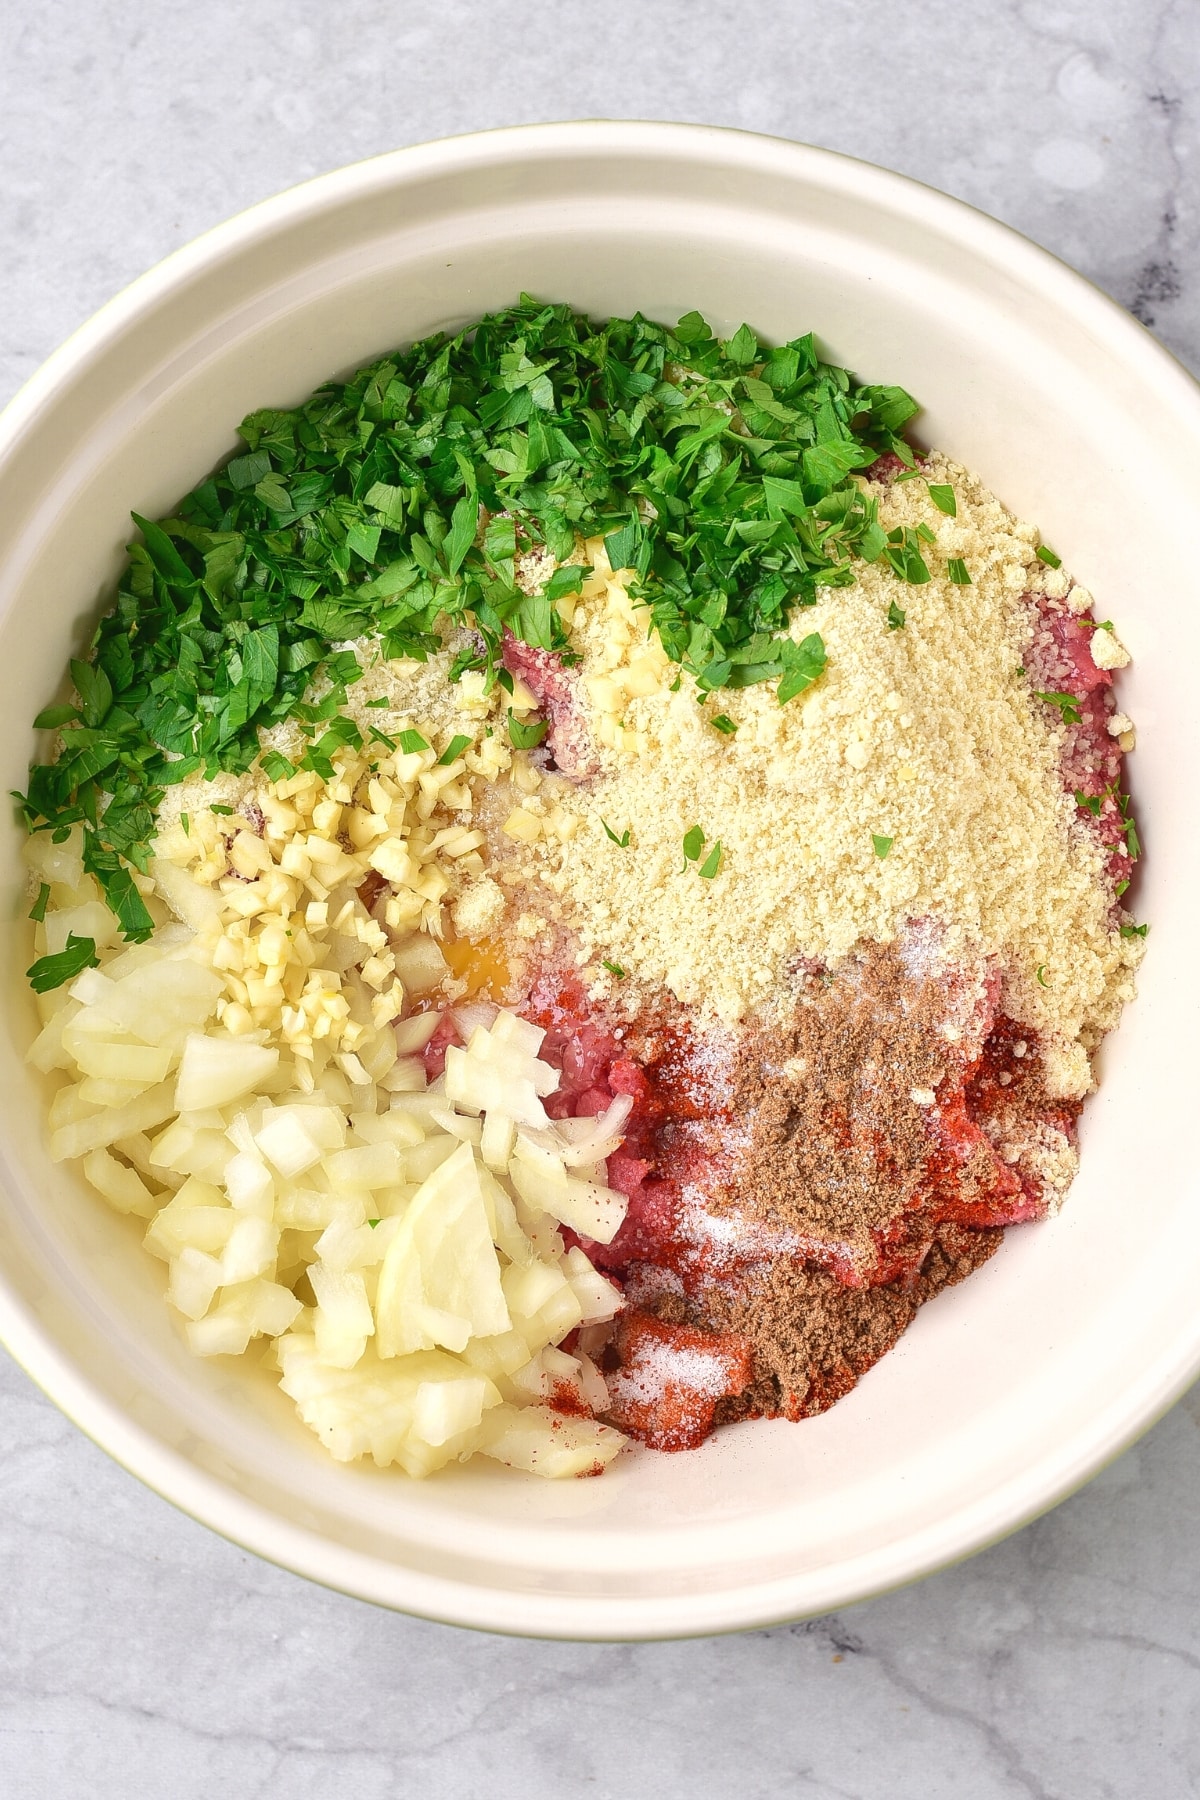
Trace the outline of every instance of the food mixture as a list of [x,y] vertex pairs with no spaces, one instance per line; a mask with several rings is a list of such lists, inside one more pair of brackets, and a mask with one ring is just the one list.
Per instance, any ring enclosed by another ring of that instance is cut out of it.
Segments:
[[747,326],[721,341],[695,312],[669,328],[637,317],[601,325],[530,299],[449,339],[438,336],[241,426],[244,449],[158,523],[141,518],[115,605],[39,727],[53,734],[25,795],[41,1028],[30,1061],[65,1077],[49,1105],[50,1149],[140,1229],[195,1353],[261,1359],[330,1452],[424,1474],[475,1452],[544,1476],[599,1473],[627,1441],[681,1451],[740,1418],[808,1418],[844,1396],[932,1298],[992,1256],[1006,1227],[1053,1213],[1070,1187],[1094,1051],[1129,999],[1146,931],[1126,910],[1139,844],[1121,774],[1135,731],[1113,694],[1127,651],[1050,548],[963,468],[904,439],[916,402],[822,361],[811,336],[768,349]]

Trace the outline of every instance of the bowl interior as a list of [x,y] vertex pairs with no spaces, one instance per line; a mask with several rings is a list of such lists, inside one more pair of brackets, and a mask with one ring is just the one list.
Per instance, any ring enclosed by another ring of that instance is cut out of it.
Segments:
[[66,655],[83,644],[121,560],[131,509],[156,516],[235,446],[234,425],[254,406],[296,403],[329,374],[530,291],[600,314],[635,310],[672,320],[693,306],[730,330],[745,318],[769,340],[816,329],[826,352],[871,380],[903,382],[925,405],[921,434],[973,468],[1017,512],[1036,521],[1135,654],[1119,691],[1142,736],[1130,771],[1147,858],[1135,902],[1153,928],[1138,1001],[1102,1053],[1103,1085],[1084,1118],[1082,1172],[1059,1219],[1011,1231],[999,1255],[966,1285],[941,1296],[852,1395],[817,1421],[739,1426],[687,1456],[629,1453],[600,1481],[545,1485],[482,1463],[418,1485],[395,1473],[331,1465],[266,1375],[190,1358],[168,1319],[159,1269],[139,1251],[137,1235],[46,1158],[40,1085],[21,1061],[34,1021],[20,972],[29,958],[17,829],[0,840],[4,1020],[0,1036],[0,1323],[12,1348],[71,1415],[141,1476],[219,1530],[305,1573],[384,1603],[481,1626],[579,1636],[647,1635],[749,1625],[840,1604],[974,1549],[1068,1491],[1172,1399],[1200,1364],[1200,1209],[1186,1123],[1198,981],[1192,898],[1199,852],[1189,788],[1200,750],[1190,674],[1200,657],[1192,524],[1200,465],[1200,405],[1188,379],[1131,320],[1043,253],[958,204],[883,172],[797,146],[692,128],[588,125],[495,134],[383,158],[272,202],[181,253],[101,314],[14,403],[0,438],[0,749],[6,787],[24,786],[33,711],[57,691]]

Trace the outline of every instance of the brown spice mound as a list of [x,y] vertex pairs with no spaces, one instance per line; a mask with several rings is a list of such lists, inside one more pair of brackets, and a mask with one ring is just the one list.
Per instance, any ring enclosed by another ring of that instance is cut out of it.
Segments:
[[929,1103],[950,1069],[951,1048],[945,1027],[971,1014],[983,989],[960,974],[913,974],[893,945],[870,944],[830,975],[809,976],[792,1015],[769,1034],[764,1028],[748,1036],[735,1061],[731,1112],[745,1122],[747,1137],[711,1207],[715,1212],[733,1212],[794,1233],[813,1244],[832,1244],[846,1262],[866,1270],[877,1258],[871,1232],[882,1229],[916,1202],[935,1145],[930,1132]]
[[708,1329],[747,1337],[754,1347],[754,1376],[745,1391],[717,1403],[715,1424],[750,1416],[784,1416],[794,1421],[824,1411],[850,1391],[865,1372],[893,1347],[923,1304],[945,1288],[963,1280],[996,1252],[1003,1235],[1002,1230],[979,1230],[945,1222],[936,1229],[934,1241],[915,1280],[909,1283],[862,1288],[848,1288],[830,1275],[786,1257],[777,1258],[730,1286],[711,1286],[697,1307]]

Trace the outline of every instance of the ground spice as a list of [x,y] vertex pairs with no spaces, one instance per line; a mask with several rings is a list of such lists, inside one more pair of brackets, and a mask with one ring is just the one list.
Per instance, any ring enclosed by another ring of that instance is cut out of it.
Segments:
[[830,1275],[788,1257],[778,1257],[745,1273],[738,1281],[713,1284],[691,1303],[692,1320],[712,1331],[747,1338],[754,1349],[754,1377],[741,1394],[719,1400],[713,1422],[722,1423],[749,1416],[784,1416],[794,1421],[824,1411],[849,1392],[865,1372],[894,1346],[924,1302],[969,1275],[996,1252],[1003,1234],[1000,1230],[975,1230],[948,1221],[935,1228],[933,1240],[915,1281],[867,1288],[848,1288]]
[[896,945],[867,945],[835,973],[806,977],[793,1012],[777,1024],[748,1032],[734,1063],[732,1112],[746,1124],[745,1147],[733,1163],[732,1178],[711,1198],[714,1212],[732,1212],[789,1232],[864,1274],[878,1258],[875,1237],[918,1201],[936,1143],[932,1125],[935,1096],[962,1057],[965,1015],[972,1015],[984,1001],[984,979],[942,969],[913,970]]

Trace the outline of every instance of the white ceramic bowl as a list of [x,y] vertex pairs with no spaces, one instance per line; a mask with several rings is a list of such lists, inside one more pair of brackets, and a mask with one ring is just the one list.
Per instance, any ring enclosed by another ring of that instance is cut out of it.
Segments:
[[156,516],[234,447],[233,426],[253,406],[298,403],[323,377],[532,290],[602,315],[635,309],[670,320],[694,306],[728,329],[745,318],[769,338],[816,328],[828,352],[871,380],[902,382],[926,404],[920,429],[1041,527],[1135,652],[1120,698],[1141,729],[1131,777],[1148,852],[1137,908],[1154,925],[1139,1000],[1103,1053],[1103,1084],[1084,1120],[1081,1175],[1059,1219],[1011,1231],[999,1255],[966,1284],[940,1298],[851,1396],[814,1422],[740,1425],[688,1455],[627,1454],[602,1480],[548,1485],[484,1464],[426,1482],[328,1462],[268,1380],[188,1356],[166,1315],[160,1275],[127,1227],[45,1157],[42,1094],[21,1061],[33,1018],[20,973],[29,956],[16,828],[2,839],[5,1016],[0,1034],[0,1330],[14,1354],[71,1417],[142,1480],[231,1539],[310,1577],[389,1606],[485,1628],[570,1637],[643,1637],[742,1628],[834,1607],[920,1575],[1001,1536],[1085,1480],[1171,1402],[1200,1369],[1200,1189],[1191,1141],[1196,1037],[1200,615],[1195,598],[1200,393],[1138,324],[1072,272],[1007,229],[916,183],[822,151],[735,133],[673,126],[593,123],[506,131],[404,151],[324,178],[250,211],[171,258],[103,310],[28,384],[0,425],[0,749],[5,787],[23,786],[33,710],[55,693],[66,654],[81,644],[119,566],[131,508]]

